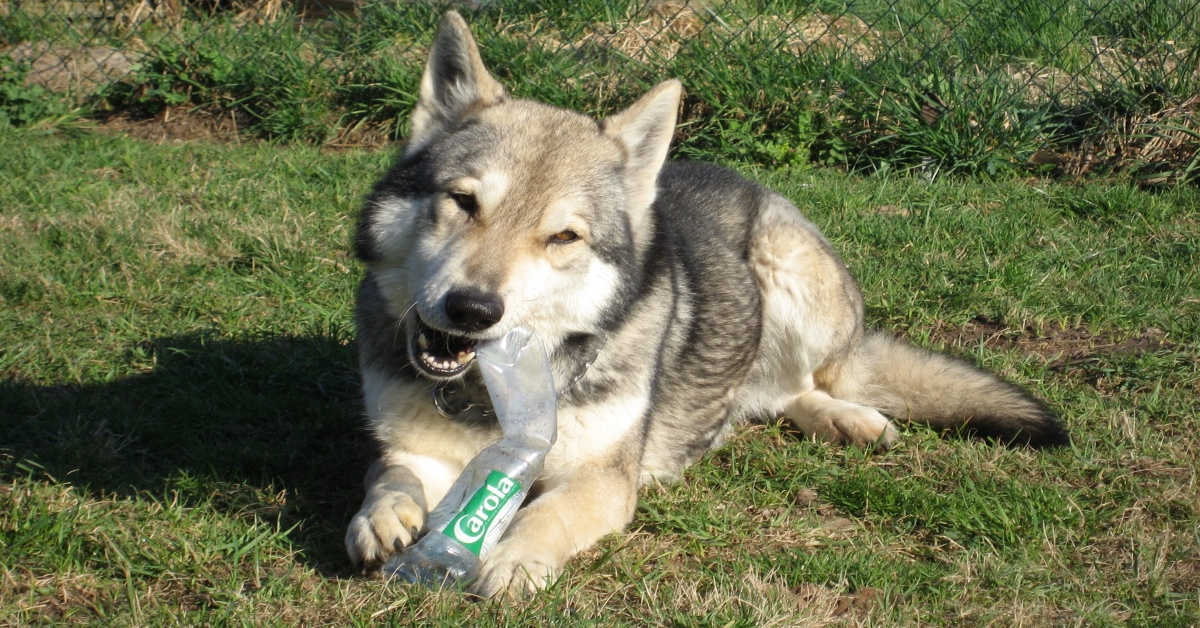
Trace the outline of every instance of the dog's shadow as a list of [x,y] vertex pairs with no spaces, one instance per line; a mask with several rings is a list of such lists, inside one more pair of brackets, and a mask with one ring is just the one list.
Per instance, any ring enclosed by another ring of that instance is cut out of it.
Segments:
[[376,450],[363,422],[353,346],[335,336],[275,336],[238,342],[201,334],[162,338],[128,348],[129,363],[153,364],[146,372],[99,384],[36,386],[12,379],[0,381],[0,482],[31,473],[70,484],[92,496],[138,494],[156,499],[178,499],[227,512],[229,516],[264,517],[295,528],[290,535],[302,560],[324,574],[344,574],[350,569],[342,544],[344,528],[362,497],[361,479]]

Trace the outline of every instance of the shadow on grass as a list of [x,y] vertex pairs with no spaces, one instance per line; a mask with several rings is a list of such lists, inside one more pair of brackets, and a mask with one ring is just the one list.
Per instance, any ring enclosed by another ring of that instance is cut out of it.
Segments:
[[[67,482],[92,495],[132,495],[206,505],[228,516],[260,517],[294,529],[290,536],[305,563],[328,575],[349,573],[342,542],[345,527],[362,499],[361,479],[376,447],[364,427],[353,346],[331,336],[277,336],[248,341],[218,339],[203,334],[161,338],[130,348],[131,354],[154,355],[156,365],[148,372],[103,384],[35,386],[12,380],[0,382],[0,452],[37,465],[58,482]],[[0,480],[8,481],[32,465],[0,464]]]

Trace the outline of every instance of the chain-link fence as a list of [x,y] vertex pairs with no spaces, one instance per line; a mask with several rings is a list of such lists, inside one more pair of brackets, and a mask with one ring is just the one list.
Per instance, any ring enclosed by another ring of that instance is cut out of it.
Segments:
[[[742,0],[599,0],[542,2],[496,0],[460,5],[492,70],[514,93],[599,114],[625,104],[654,82],[674,75],[687,89],[677,146],[682,156],[751,161],[768,165],[822,163],[873,169],[917,167],[929,174],[945,171],[989,172],[1016,167],[1074,173],[1125,168],[1149,183],[1190,180],[1200,166],[1200,9],[1194,0],[801,0],[786,2]],[[11,124],[55,114],[48,102],[83,104],[92,115],[156,116],[178,110],[224,112],[244,134],[342,143],[370,137],[402,137],[432,31],[446,5],[413,0],[4,0],[0,5],[1,104]]]

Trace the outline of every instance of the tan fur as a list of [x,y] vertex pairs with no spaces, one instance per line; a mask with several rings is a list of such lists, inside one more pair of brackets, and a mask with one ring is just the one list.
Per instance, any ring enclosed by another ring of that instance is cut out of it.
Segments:
[[862,338],[862,302],[846,270],[817,229],[805,220],[790,202],[776,195],[761,213],[753,231],[750,261],[763,295],[763,334],[758,358],[740,396],[741,414],[754,417],[783,411],[806,435],[829,442],[848,442],[860,445],[888,447],[898,436],[896,429],[877,410],[830,397],[826,381],[818,382],[814,374],[820,372],[827,378],[835,373],[840,358],[848,354]]
[[1000,436],[1007,440],[1026,441],[1039,446],[1061,445],[1067,442],[1066,434],[1042,404],[1021,389],[1001,380],[991,373],[946,356],[914,347],[882,333],[869,333],[854,353],[846,359],[845,375],[831,384],[830,389],[834,395],[874,407],[899,420],[920,422],[944,429],[962,428],[983,434]]
[[[638,461],[630,454],[633,422],[623,426],[611,419],[638,416],[636,408],[620,407],[619,399],[613,408],[593,412],[559,414],[559,440],[547,458],[544,472],[535,486],[536,504],[520,510],[502,541],[496,547],[473,590],[488,597],[502,591],[530,592],[550,582],[569,558],[607,534],[622,529],[634,512],[638,482]],[[412,541],[424,525],[426,513],[442,499],[451,482],[480,450],[499,436],[483,437],[431,413],[410,413],[403,416],[378,416],[382,408],[415,409],[422,405],[394,397],[413,393],[398,387],[389,387],[379,395],[372,422],[385,451],[383,458],[367,475],[365,502],[347,531],[346,546],[357,564],[378,564]],[[444,464],[449,476],[413,465],[389,464],[415,452]],[[596,439],[596,431],[609,438]]]
[[[422,84],[406,158],[465,115],[491,133],[469,148],[503,147],[471,162],[473,170],[422,198],[380,198],[359,226],[374,244],[362,254],[369,268],[359,300],[359,329],[366,413],[384,455],[366,479],[367,497],[346,534],[347,551],[358,564],[377,564],[415,540],[432,508],[471,459],[500,436],[498,426],[463,423],[440,415],[429,399],[435,380],[405,375],[393,361],[405,359],[410,323],[452,333],[444,299],[450,289],[482,289],[503,298],[505,323],[458,335],[482,341],[502,335],[506,324],[528,326],[544,340],[605,336],[606,347],[585,370],[595,391],[574,390],[577,363],[561,357],[554,374],[560,395],[557,442],[547,456],[542,475],[472,586],[479,595],[531,592],[550,584],[570,557],[628,524],[634,513],[639,482],[671,480],[729,431],[730,420],[786,415],[810,438],[886,449],[899,435],[887,416],[1044,445],[1062,444],[1067,437],[1046,408],[1024,392],[975,367],[864,330],[862,298],[855,282],[826,239],[787,198],[733,175],[693,170],[672,179],[664,166],[682,90],[678,81],[664,81],[628,109],[596,123],[576,113],[509,98],[484,68],[463,19],[451,11],[439,29]],[[675,246],[672,272],[638,284],[638,298],[621,293],[618,257],[654,261],[651,246],[665,223],[684,233],[693,223],[712,230]],[[621,232],[621,254],[593,252],[595,225]],[[620,324],[600,327],[606,308],[624,298]],[[461,191],[475,195],[479,209],[469,216],[450,194]],[[578,233],[579,243],[560,247],[548,240],[563,230]],[[689,188],[723,199],[724,205],[709,205]],[[721,360],[687,362],[689,355],[721,356]],[[595,173],[620,173],[617,185]],[[616,186],[620,193],[598,195],[604,185]],[[685,378],[661,366],[670,363],[684,370]],[[603,205],[604,215],[586,213],[591,205]],[[700,279],[681,285],[686,270]],[[694,222],[701,209],[707,222]]]
[[532,593],[550,583],[570,557],[591,546],[603,536],[622,529],[633,516],[637,493],[637,461],[623,452],[614,452],[608,456],[589,459],[589,464],[596,467],[585,474],[574,473],[571,481],[546,482],[537,500],[519,511],[507,533],[487,562],[475,587],[480,593],[490,596],[502,591]]
[[[625,111],[609,117],[602,123],[606,134],[617,140],[626,152],[627,177],[635,182],[636,187],[632,196],[631,204],[638,207],[649,207],[655,198],[658,167],[665,161],[673,132],[682,91],[682,84],[677,80],[668,80],[656,86]],[[633,233],[638,234],[638,248],[642,249],[648,245],[648,231],[645,227],[646,214],[634,214],[632,223]]]

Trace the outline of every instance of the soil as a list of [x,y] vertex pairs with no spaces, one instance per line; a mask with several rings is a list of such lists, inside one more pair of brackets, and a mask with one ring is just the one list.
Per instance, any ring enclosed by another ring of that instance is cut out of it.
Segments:
[[239,124],[231,112],[188,111],[184,109],[168,109],[161,115],[147,119],[136,119],[123,115],[99,121],[97,127],[99,132],[122,133],[139,139],[161,143],[182,143],[192,141],[208,141],[238,143],[241,139],[238,132]]
[[1026,354],[1039,356],[1049,361],[1051,367],[1075,364],[1099,354],[1136,355],[1171,347],[1163,330],[1152,328],[1135,333],[1107,332],[1094,333],[1085,329],[1065,328],[1055,323],[1015,328],[985,316],[978,316],[960,329],[947,325],[934,330],[930,337],[935,343],[954,348],[977,346],[981,341],[988,349],[1015,350]]
[[[262,140],[242,132],[251,122],[242,115],[236,115],[228,110],[212,109],[190,110],[186,106],[168,109],[152,118],[138,118],[123,114],[96,121],[96,131],[104,133],[122,133],[139,139],[161,143],[183,143],[195,141],[203,141],[233,143],[250,143]],[[354,128],[345,129],[321,145],[323,149],[336,150],[386,147],[392,142],[384,128],[371,125],[361,125]]]
[[95,91],[98,87],[120,79],[132,72],[134,65],[141,59],[139,54],[105,46],[72,47],[52,46],[46,42],[26,43],[19,44],[3,53],[13,60],[31,64],[25,80],[27,85],[39,85],[52,92],[69,93],[81,98]]

